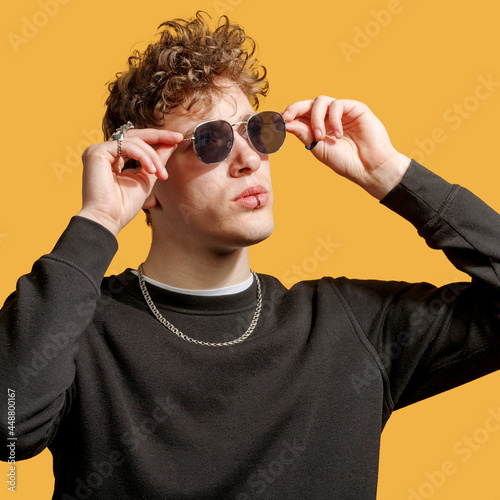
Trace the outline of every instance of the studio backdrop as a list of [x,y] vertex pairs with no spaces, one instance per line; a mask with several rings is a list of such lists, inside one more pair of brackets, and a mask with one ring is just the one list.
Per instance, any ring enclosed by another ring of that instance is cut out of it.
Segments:
[[[0,25],[2,43],[0,219],[1,302],[15,289],[17,277],[29,272],[33,261],[51,250],[70,219],[81,207],[81,154],[89,144],[102,141],[101,123],[108,82],[123,69],[132,50],[146,48],[162,21],[193,16],[198,9],[208,12],[214,20],[223,15],[242,25],[259,46],[258,57],[268,69],[270,92],[260,109],[282,111],[290,103],[322,94],[364,101],[384,123],[396,148],[453,183],[466,186],[499,212],[500,72],[500,5],[492,0],[463,3],[450,0],[363,0],[355,1],[185,0],[179,3],[156,0],[109,2],[93,0],[26,0],[4,4]],[[251,268],[277,277],[286,285],[327,275],[390,280],[425,281],[438,285],[466,279],[440,252],[429,249],[410,224],[315,160],[291,134],[281,151],[271,158],[274,191],[276,230],[269,239],[251,250]],[[500,373],[494,374],[394,413],[383,433],[378,498],[399,500],[500,500]],[[8,491],[10,464],[1,463],[0,498],[49,500],[53,485],[51,453],[47,449],[34,459],[15,463],[15,493]],[[107,273],[118,273],[143,261],[151,239],[142,212],[119,236],[119,250]]]

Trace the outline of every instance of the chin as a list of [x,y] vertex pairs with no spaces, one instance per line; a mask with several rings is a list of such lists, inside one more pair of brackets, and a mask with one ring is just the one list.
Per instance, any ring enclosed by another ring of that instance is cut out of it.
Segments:
[[272,220],[266,223],[261,222],[250,227],[240,227],[235,231],[231,231],[231,235],[226,240],[226,241],[232,249],[248,247],[259,243],[271,236],[274,228],[274,221]]
[[266,228],[259,228],[259,231],[257,231],[253,234],[252,234],[248,244],[247,246],[253,245],[261,242],[265,240],[270,237],[274,229],[274,223],[271,224],[271,225]]

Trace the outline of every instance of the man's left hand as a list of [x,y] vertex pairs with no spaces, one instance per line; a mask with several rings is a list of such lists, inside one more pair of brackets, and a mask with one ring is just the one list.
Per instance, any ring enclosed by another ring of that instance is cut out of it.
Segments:
[[313,100],[307,100],[296,102],[287,107],[283,114],[288,132],[298,137],[307,146],[315,141],[319,142],[311,151],[314,156],[334,171],[359,185],[376,198],[380,200],[394,187],[400,182],[410,163],[410,159],[396,150],[392,145],[385,127],[366,105],[358,101],[320,96]]

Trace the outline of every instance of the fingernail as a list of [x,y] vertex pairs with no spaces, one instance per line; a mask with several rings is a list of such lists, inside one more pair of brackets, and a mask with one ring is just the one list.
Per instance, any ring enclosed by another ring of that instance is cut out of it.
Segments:
[[322,131],[320,129],[316,129],[315,132],[315,136],[318,141],[322,139],[323,137]]
[[340,139],[341,137],[341,133],[339,131],[335,131],[335,133],[334,134],[337,139]]

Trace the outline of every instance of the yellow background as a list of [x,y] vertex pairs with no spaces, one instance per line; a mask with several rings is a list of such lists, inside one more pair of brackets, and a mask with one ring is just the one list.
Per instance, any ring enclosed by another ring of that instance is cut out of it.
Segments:
[[[77,157],[100,128],[107,83],[123,67],[131,50],[152,40],[160,22],[176,17],[188,17],[201,8],[215,16],[226,13],[258,41],[260,58],[269,70],[271,93],[261,109],[281,110],[294,101],[323,94],[364,100],[385,123],[395,146],[403,153],[414,156],[449,181],[467,186],[498,211],[500,86],[478,101],[473,98],[480,77],[500,83],[498,2],[484,0],[462,3],[450,0],[391,0],[333,1],[207,0],[172,2],[153,0],[108,2],[64,0],[65,4],[32,0],[4,4],[0,21],[2,48],[2,87],[0,217],[1,301],[15,288],[16,278],[29,271],[33,261],[51,249],[70,217],[79,210],[81,169]],[[272,158],[277,229],[270,239],[252,250],[252,268],[275,275],[288,284],[301,276],[311,278],[327,275],[431,282],[437,284],[464,279],[439,252],[428,249],[412,227],[362,191],[315,161],[291,135],[283,150]],[[413,488],[422,498],[499,500],[500,494],[498,467],[500,456],[500,432],[482,433],[490,411],[500,412],[499,372],[470,384],[395,413],[383,434],[378,499],[409,499]],[[38,457],[18,464],[16,498],[21,499],[50,499],[52,490],[51,455],[47,450]],[[109,270],[114,273],[143,261],[149,244],[149,233],[141,215],[119,235],[120,249]],[[466,437],[476,435],[482,440],[466,461],[454,451]],[[435,487],[428,478],[450,460],[454,465],[453,473]],[[320,261],[313,256],[321,238],[336,243],[327,259]],[[472,111],[459,122],[454,106],[465,105]],[[0,498],[9,498],[5,480],[1,479]],[[6,478],[7,465],[0,464],[1,477]],[[65,169],[56,175],[54,164]],[[42,8],[52,6],[49,16]]]

